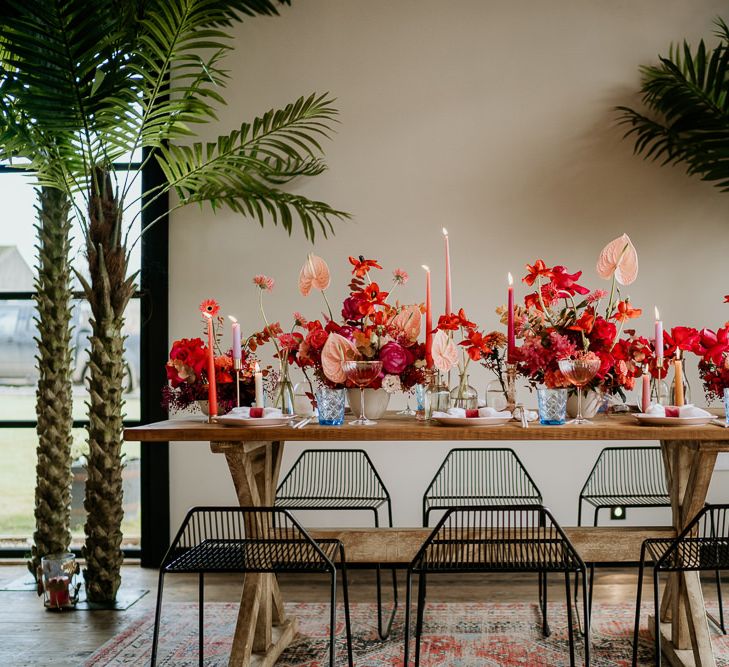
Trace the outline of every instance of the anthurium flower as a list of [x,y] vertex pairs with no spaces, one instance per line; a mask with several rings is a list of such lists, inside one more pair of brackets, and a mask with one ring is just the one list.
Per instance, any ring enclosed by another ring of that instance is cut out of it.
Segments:
[[624,234],[606,245],[601,252],[597,262],[596,269],[599,276],[605,279],[610,279],[614,276],[617,282],[622,285],[629,285],[634,282],[638,274],[638,260],[636,250],[627,234]]
[[552,269],[546,266],[543,260],[537,259],[534,265],[526,264],[527,274],[522,280],[525,283],[530,286],[540,277],[551,279],[552,275]]
[[627,320],[639,317],[642,313],[642,309],[636,308],[631,308],[629,300],[626,299],[617,303],[617,310],[613,317],[618,321],[623,322]]
[[403,335],[407,340],[416,341],[420,334],[422,317],[418,305],[411,305],[403,308],[392,320],[390,324],[395,330]]
[[354,267],[352,271],[352,274],[360,278],[364,277],[372,268],[382,269],[382,267],[374,260],[365,259],[361,254],[357,259],[349,255],[349,261]]
[[590,290],[577,284],[577,280],[581,277],[583,271],[579,271],[573,274],[569,274],[564,266],[555,266],[552,270],[552,283],[558,290],[566,292],[573,296],[577,293],[584,295],[589,294]]
[[309,254],[306,261],[301,269],[299,277],[299,291],[304,296],[308,296],[312,288],[322,291],[328,288],[330,284],[330,272],[327,263],[321,258],[313,254]]
[[448,372],[456,365],[458,358],[458,354],[456,346],[445,331],[438,330],[433,337],[432,348],[432,356],[434,365],[440,372]]
[[343,360],[353,359],[358,354],[354,343],[338,333],[330,333],[328,338],[321,351],[321,362],[322,370],[326,378],[334,383],[340,384],[345,382],[346,378],[342,365]]

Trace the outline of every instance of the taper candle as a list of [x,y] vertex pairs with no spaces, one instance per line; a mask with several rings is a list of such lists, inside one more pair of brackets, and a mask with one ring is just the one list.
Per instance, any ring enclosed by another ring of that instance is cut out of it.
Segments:
[[444,226],[442,230],[444,236],[445,248],[445,314],[448,315],[452,313],[451,288],[451,276],[450,259],[449,238],[447,230]]
[[262,375],[258,362],[256,362],[254,370],[255,401],[257,407],[264,408],[263,388]]
[[683,406],[685,403],[683,377],[682,350],[676,350],[676,357],[674,361],[674,404],[677,406]]
[[662,366],[664,357],[663,323],[660,318],[659,308],[655,307],[655,349],[657,366]]
[[232,316],[228,316],[232,323],[233,344],[232,349],[232,355],[234,360],[241,359],[242,354],[241,347],[241,336],[240,325],[237,319]]
[[641,412],[646,413],[650,406],[651,380],[648,366],[644,364],[642,371],[642,389]]
[[515,363],[515,342],[514,319],[514,299],[513,276],[509,271],[508,276],[507,323],[507,363]]
[[213,326],[213,317],[208,313],[202,313],[207,319],[208,347],[208,362],[207,366],[208,386],[208,413],[209,417],[217,416],[217,396],[216,385],[215,362],[215,340]]
[[429,267],[423,264],[422,267],[426,273],[426,293],[425,306],[426,310],[425,317],[425,330],[426,358],[427,368],[432,368],[433,363],[432,358],[432,331],[433,327],[432,318],[431,289],[431,273]]

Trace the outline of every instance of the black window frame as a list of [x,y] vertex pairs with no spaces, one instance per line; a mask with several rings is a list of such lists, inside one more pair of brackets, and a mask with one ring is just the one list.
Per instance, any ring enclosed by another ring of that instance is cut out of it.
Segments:
[[[141,268],[138,288],[133,297],[139,299],[141,320],[139,385],[140,393],[140,419],[125,421],[125,426],[134,426],[168,418],[160,403],[161,389],[166,383],[164,366],[167,359],[168,317],[169,200],[166,194],[155,199],[141,214]],[[139,558],[143,567],[158,567],[169,545],[169,443],[141,443],[140,454],[141,546],[123,549],[126,558]],[[165,182],[164,174],[154,160],[147,161],[148,149],[144,149],[141,162],[115,163],[117,170],[137,169],[143,164],[141,176],[142,206],[151,199],[146,193]],[[0,428],[36,428],[37,420],[0,420]],[[28,554],[28,547],[0,548],[0,558],[25,558]],[[1,300],[33,300],[35,292],[0,292]],[[23,173],[24,169],[0,163],[0,178],[7,173]],[[74,429],[87,426],[88,420],[73,420]],[[74,297],[83,298],[83,293],[75,293]],[[146,230],[155,219],[155,225]]]

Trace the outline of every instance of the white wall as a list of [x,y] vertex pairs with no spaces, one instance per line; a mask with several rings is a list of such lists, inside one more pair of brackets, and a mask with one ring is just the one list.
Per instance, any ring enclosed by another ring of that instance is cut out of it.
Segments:
[[[379,258],[387,269],[402,267],[414,276],[401,295],[412,301],[423,299],[421,263],[431,265],[436,287],[442,283],[441,225],[451,230],[454,302],[486,328],[498,325],[493,309],[503,302],[506,271],[519,275],[525,262],[539,258],[585,271],[584,283],[601,287],[593,269],[598,249],[625,230],[640,252],[641,275],[629,291],[633,302],[650,312],[658,303],[666,324],[717,326],[729,317],[721,298],[727,293],[727,196],[676,168],[660,168],[635,156],[616,123],[615,105],[638,103],[639,65],[652,62],[672,41],[712,36],[712,19],[726,7],[717,0],[554,0],[548,3],[507,0],[401,1],[299,0],[279,18],[250,20],[236,30],[235,50],[227,62],[232,77],[218,125],[206,129],[208,139],[263,111],[315,91],[331,91],[341,112],[338,134],[326,147],[330,171],[295,188],[353,213],[354,221],[339,225],[334,238],[317,240],[315,251],[329,261],[334,277],[332,300],[344,297],[348,275],[347,254]],[[280,228],[265,228],[224,211],[217,215],[191,208],[171,215],[171,338],[190,336],[199,330],[197,304],[213,296],[250,331],[261,326],[250,277],[264,272],[278,281],[274,293],[266,296],[270,317],[287,319],[295,309],[315,317],[322,307],[314,295],[305,302],[296,290],[296,276],[310,246],[297,229],[289,240]],[[547,442],[515,445],[560,520],[575,521],[577,493],[602,444]],[[377,443],[368,447],[394,498],[396,524],[417,525],[422,491],[447,450],[448,443]],[[187,443],[171,447],[172,526],[177,526],[186,507],[198,503],[234,503],[234,495],[225,464],[202,444]],[[716,473],[712,495],[727,500],[726,473]],[[286,466],[303,446],[291,443],[286,450]],[[483,391],[487,376],[474,372],[473,382]],[[442,289],[435,288],[434,307],[443,308]],[[639,325],[647,335],[651,325],[648,316]],[[696,381],[693,396],[702,400]],[[630,520],[647,520],[633,512]]]

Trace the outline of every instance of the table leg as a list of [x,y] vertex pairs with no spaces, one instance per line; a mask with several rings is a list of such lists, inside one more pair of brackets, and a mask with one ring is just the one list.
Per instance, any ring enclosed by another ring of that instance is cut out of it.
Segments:
[[[670,634],[663,628],[665,653],[671,664],[680,666],[715,667],[699,574],[695,572],[671,573],[661,606],[661,620],[670,624]],[[662,448],[672,506],[673,524],[678,532],[682,531],[689,522],[704,505],[717,453],[707,452],[695,443],[688,441],[662,441]]]
[[[252,665],[267,667],[274,664],[277,659],[296,634],[296,619],[286,619],[284,606],[275,575],[264,573],[248,573],[245,578],[232,649],[228,667],[245,667]],[[283,451],[283,442],[211,443],[211,451],[225,455],[240,506],[273,506]]]

